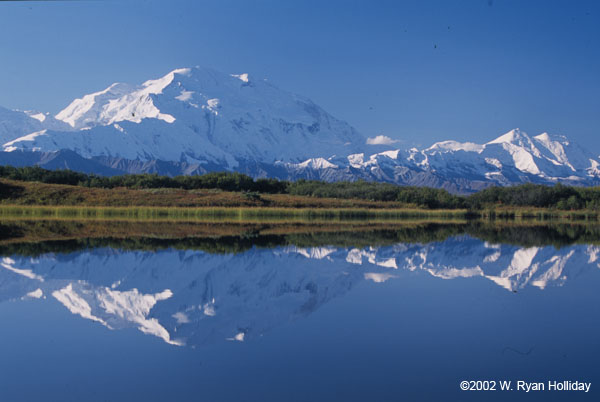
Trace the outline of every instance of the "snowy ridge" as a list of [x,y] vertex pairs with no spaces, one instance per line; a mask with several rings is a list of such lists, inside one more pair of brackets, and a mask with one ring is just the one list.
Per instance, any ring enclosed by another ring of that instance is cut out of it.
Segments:
[[446,141],[438,142],[434,144],[426,150],[433,151],[437,150],[442,151],[461,151],[459,150],[474,152],[480,152],[484,149],[484,145],[481,145],[469,142],[463,143],[451,140]]
[[139,87],[133,87],[127,84],[119,83],[113,84],[103,91],[87,95],[80,99],[77,99],[56,115],[56,119],[64,121],[76,129],[89,128],[100,125],[110,125],[116,122],[127,121],[140,123],[145,119],[156,119],[171,123],[176,120],[173,116],[163,113],[155,106],[152,95],[162,94],[163,90],[172,83],[176,75],[190,75],[191,69],[179,69],[171,72],[160,79],[147,81]]
[[[283,163],[289,178],[294,179],[309,177],[332,181],[339,180],[355,180],[360,179],[412,185],[422,185],[445,188],[451,192],[466,193],[479,190],[492,185],[503,186],[530,182],[546,184],[554,184],[558,182],[575,185],[600,185],[600,161],[590,153],[563,136],[552,136],[546,133],[531,137],[517,128],[485,144],[461,143],[454,141],[439,142],[426,149],[393,150],[380,152],[367,157],[365,153],[354,154],[346,157],[336,157],[325,159],[319,165],[310,160],[297,164]],[[329,162],[333,166],[328,166],[325,162]]]

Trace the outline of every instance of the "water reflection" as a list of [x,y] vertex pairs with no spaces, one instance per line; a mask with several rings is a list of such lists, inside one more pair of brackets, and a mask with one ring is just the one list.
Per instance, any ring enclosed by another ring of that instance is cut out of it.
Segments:
[[[471,227],[471,234],[460,234],[465,228],[442,226],[436,231],[417,229],[362,233],[330,233],[321,237],[313,235],[290,237],[272,236],[163,240],[152,239],[123,241],[112,239],[59,242],[31,245],[5,245],[0,270],[0,301],[42,299],[60,303],[73,314],[112,329],[135,328],[173,345],[192,346],[225,341],[248,341],[292,320],[309,315],[331,300],[346,294],[361,283],[382,283],[399,280],[408,275],[422,275],[435,280],[488,280],[510,292],[538,292],[550,287],[561,286],[585,272],[600,268],[600,247],[592,244],[546,245],[549,235],[552,243],[565,238],[560,230],[523,229],[519,236],[524,244],[509,244],[496,241],[503,229],[485,230]],[[420,241],[397,241],[412,237]],[[69,252],[59,252],[67,244]],[[542,239],[531,234],[544,233]],[[570,237],[570,244],[579,241]]]

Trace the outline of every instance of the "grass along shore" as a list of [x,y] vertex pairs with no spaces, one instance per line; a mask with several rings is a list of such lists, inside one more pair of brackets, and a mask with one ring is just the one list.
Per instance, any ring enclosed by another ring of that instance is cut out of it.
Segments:
[[127,220],[192,220],[221,222],[299,221],[389,220],[400,219],[462,219],[573,220],[598,221],[600,215],[597,210],[585,209],[564,210],[552,208],[518,207],[499,204],[489,205],[476,209],[431,209],[413,204],[394,201],[372,201],[361,199],[324,198],[283,194],[263,194],[204,189],[189,190],[168,188],[144,189],[120,188],[109,189],[0,179],[0,219],[17,218]]
[[506,220],[517,221],[577,221],[600,222],[600,216],[597,212],[584,210],[574,211],[551,210],[547,209],[500,207],[479,211],[408,208],[292,208],[270,207],[141,207],[61,206],[11,205],[0,205],[0,220],[26,219],[99,220],[135,220],[168,221],[236,222],[361,222],[365,221],[376,222],[404,221],[413,219],[434,221],[439,220],[477,220],[500,221]]
[[185,208],[159,207],[104,207],[82,206],[38,206],[0,205],[0,218],[31,219],[37,218],[46,219],[85,219],[108,220],[146,220],[179,221],[191,220],[209,222],[275,222],[284,220],[289,222],[322,221],[384,221],[414,219],[443,219],[447,220],[466,219],[467,215],[467,210],[430,210],[411,208],[386,209],[336,208],[291,208],[269,207],[189,207]]

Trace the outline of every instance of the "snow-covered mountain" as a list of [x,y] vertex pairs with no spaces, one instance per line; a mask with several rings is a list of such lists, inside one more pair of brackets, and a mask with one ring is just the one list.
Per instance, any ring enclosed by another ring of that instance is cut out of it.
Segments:
[[196,67],[174,70],[161,78],[138,85],[116,83],[103,90],[75,100],[54,117],[39,113],[0,110],[0,139],[4,153],[0,151],[0,163],[19,165],[37,164],[50,168],[67,168],[103,174],[136,173],[147,172],[172,175],[202,173],[219,170],[235,170],[257,177],[274,177],[282,179],[319,179],[331,181],[364,179],[402,184],[442,187],[454,192],[472,192],[491,185],[507,185],[527,182],[590,185],[600,184],[600,158],[562,136],[545,133],[531,137],[517,128],[485,144],[444,141],[425,149],[394,149],[392,144],[375,146],[348,124],[335,118],[306,98],[280,90],[268,81],[251,77],[247,74],[229,75],[204,68]]
[[369,155],[363,152],[342,158],[338,157],[295,163],[283,163],[291,179],[306,177],[327,180],[350,180],[358,178],[402,184],[421,185],[445,188],[452,192],[471,192],[493,185],[502,186],[529,182],[548,184],[562,183],[576,185],[600,185],[600,158],[562,136],[545,133],[532,137],[517,129],[515,129],[485,144],[463,143],[452,141],[437,142],[427,149],[391,150]]
[[346,123],[338,120],[307,99],[281,90],[265,80],[255,79],[247,74],[227,75],[208,69],[196,67],[174,70],[160,79],[147,81],[139,86],[116,83],[104,90],[75,100],[55,117],[77,131],[57,131],[49,128],[4,142],[4,151],[31,150],[56,151],[69,148],[85,158],[104,157],[146,161],[157,160],[205,164],[214,162],[227,169],[237,168],[238,158],[269,163],[277,161],[300,161],[314,156],[350,153],[359,149],[366,139]]
[[492,244],[462,234],[444,241],[425,244],[398,243],[390,246],[357,248],[320,247],[304,248],[292,246],[263,249],[255,248],[239,254],[212,254],[193,250],[123,251],[107,248],[87,250],[65,254],[45,254],[35,258],[16,255],[0,258],[0,301],[39,298],[54,300],[76,315],[112,329],[132,327],[172,344],[193,346],[223,340],[243,341],[262,335],[272,328],[312,313],[331,300],[344,295],[367,280],[377,284],[416,273],[444,280],[467,280],[480,279],[479,286],[485,286],[485,281],[511,291],[535,292],[554,286],[562,286],[581,275],[600,274],[600,248],[592,245],[575,245],[557,249],[553,247],[522,247],[504,244]]

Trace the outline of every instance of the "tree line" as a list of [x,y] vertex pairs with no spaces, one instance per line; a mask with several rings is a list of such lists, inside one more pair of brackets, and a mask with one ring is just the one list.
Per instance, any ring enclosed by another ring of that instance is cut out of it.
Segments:
[[387,183],[361,181],[332,183],[312,180],[287,181],[269,178],[254,179],[247,175],[235,172],[215,172],[202,175],[169,177],[155,174],[132,174],[108,177],[65,170],[47,170],[36,166],[24,167],[0,166],[0,177],[6,179],[109,189],[121,187],[137,189],[169,188],[190,190],[203,189],[213,189],[254,194],[284,194],[313,197],[347,199],[362,199],[372,201],[392,201],[429,209],[463,209],[480,210],[487,207],[501,205],[505,206],[551,208],[562,210],[570,210],[585,209],[600,210],[600,187],[577,187],[558,184],[551,186],[535,184],[525,184],[508,187],[490,187],[468,196],[454,195],[445,190],[426,187],[403,186]]

